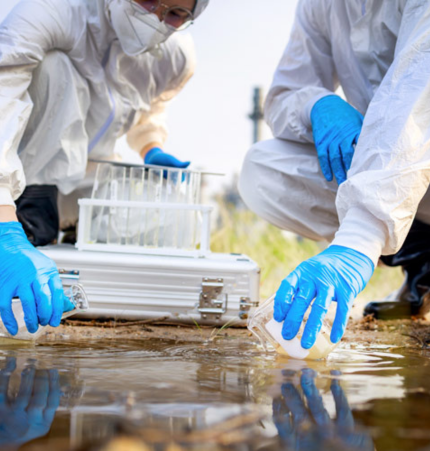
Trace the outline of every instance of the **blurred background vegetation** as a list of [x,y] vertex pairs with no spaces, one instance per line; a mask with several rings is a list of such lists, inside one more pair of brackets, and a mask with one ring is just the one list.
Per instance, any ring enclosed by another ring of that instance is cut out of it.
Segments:
[[[226,199],[221,197],[216,200],[219,207],[218,225],[212,236],[211,248],[213,252],[232,253],[242,253],[247,255],[257,262],[261,269],[261,299],[265,299],[273,294],[277,289],[281,281],[304,260],[320,252],[325,248],[326,244],[318,243],[292,235],[281,230],[263,220],[250,211],[240,202],[229,203]],[[369,284],[357,299],[352,313],[353,317],[361,317],[363,306],[369,301],[382,299],[400,287],[403,279],[400,268],[378,267]]]

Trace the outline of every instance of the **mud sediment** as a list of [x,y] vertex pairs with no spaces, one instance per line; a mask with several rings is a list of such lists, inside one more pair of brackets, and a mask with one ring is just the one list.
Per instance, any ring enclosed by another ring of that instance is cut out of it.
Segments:
[[[155,339],[170,340],[184,342],[200,342],[213,341],[221,339],[253,342],[256,338],[245,328],[217,328],[209,326],[185,326],[154,324],[149,321],[111,321],[80,320],[68,319],[57,329],[50,328],[46,335],[39,342],[47,342],[93,340],[134,340]],[[343,339],[343,343],[367,345],[371,343],[419,348],[424,349],[430,348],[430,322],[419,319],[387,321],[378,321],[369,316],[359,320],[351,320]]]

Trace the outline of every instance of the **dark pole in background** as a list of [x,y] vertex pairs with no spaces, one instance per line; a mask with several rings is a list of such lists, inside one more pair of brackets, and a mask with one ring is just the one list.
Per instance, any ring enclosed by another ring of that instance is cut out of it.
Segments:
[[253,103],[253,109],[252,113],[248,116],[253,122],[254,127],[253,132],[253,143],[261,141],[262,137],[262,125],[264,117],[263,108],[263,90],[259,87],[254,88]]

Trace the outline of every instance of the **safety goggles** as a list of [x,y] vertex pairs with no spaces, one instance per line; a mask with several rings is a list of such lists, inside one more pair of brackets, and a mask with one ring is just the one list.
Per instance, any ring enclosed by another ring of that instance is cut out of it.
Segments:
[[157,12],[160,9],[162,9],[162,19],[167,27],[173,31],[181,31],[189,27],[193,22],[194,16],[191,10],[184,7],[176,6],[170,6],[166,5],[159,0],[129,0],[135,12],[135,16],[139,19],[139,15],[144,16]]

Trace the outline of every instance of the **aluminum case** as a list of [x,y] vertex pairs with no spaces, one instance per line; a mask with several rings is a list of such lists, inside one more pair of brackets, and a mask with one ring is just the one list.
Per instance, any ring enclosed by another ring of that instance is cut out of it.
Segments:
[[221,326],[226,324],[245,327],[248,317],[258,305],[259,299],[260,270],[257,264],[245,255],[209,253],[205,258],[195,258],[87,251],[81,251],[70,245],[54,245],[38,248],[53,260],[64,275],[73,274],[86,291],[90,307],[88,311],[78,316],[89,318],[108,318],[133,320],[152,319],[170,323],[183,323]]

